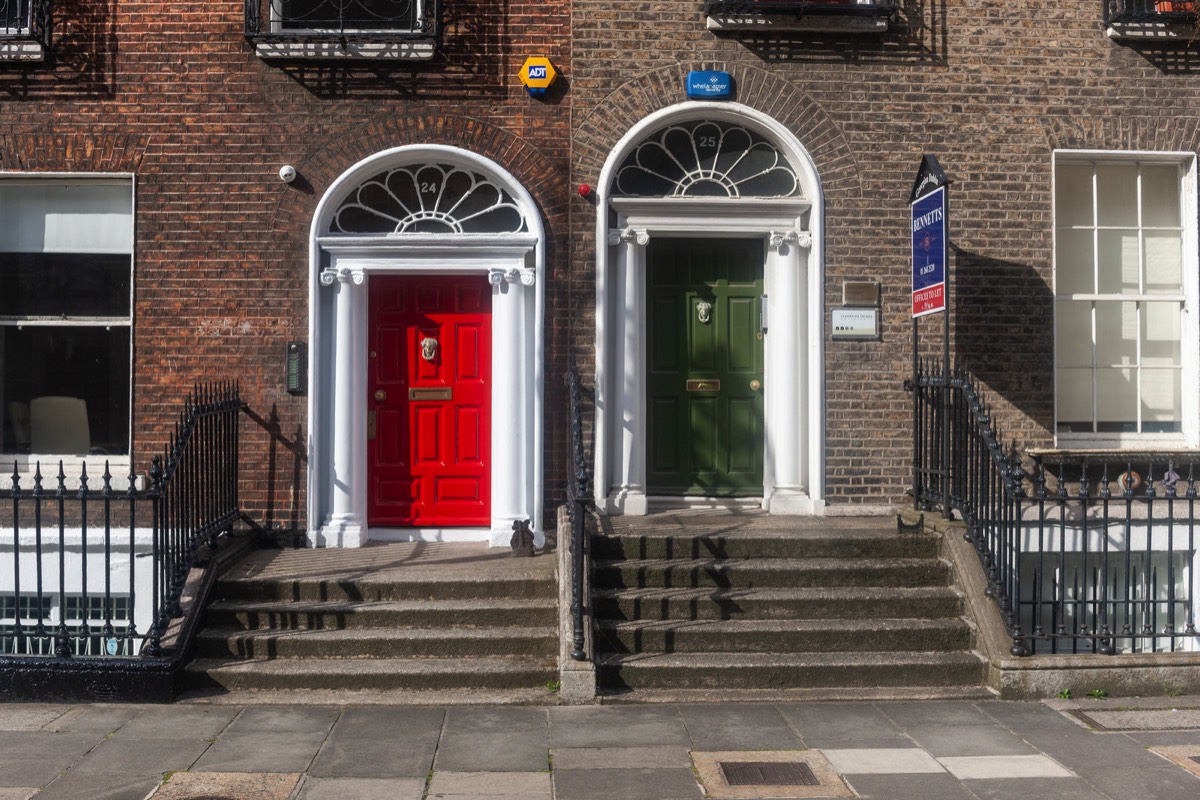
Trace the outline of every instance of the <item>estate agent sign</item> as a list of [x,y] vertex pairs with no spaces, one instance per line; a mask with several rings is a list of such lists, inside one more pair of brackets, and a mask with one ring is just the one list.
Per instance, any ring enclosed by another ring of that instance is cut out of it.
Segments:
[[911,202],[912,264],[912,314],[914,318],[946,310],[946,186],[939,186],[931,192]]

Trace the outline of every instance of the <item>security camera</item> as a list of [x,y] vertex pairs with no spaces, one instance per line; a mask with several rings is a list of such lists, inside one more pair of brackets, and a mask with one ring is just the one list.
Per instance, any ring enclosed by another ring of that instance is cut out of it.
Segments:
[[279,170],[279,176],[282,181],[289,184],[293,182],[297,176],[297,171],[292,165],[284,165]]

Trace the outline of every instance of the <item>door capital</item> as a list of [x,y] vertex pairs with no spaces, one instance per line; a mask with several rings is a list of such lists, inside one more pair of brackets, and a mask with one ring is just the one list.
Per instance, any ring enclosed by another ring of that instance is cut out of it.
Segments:
[[791,230],[783,232],[772,231],[769,236],[768,241],[770,249],[780,250],[785,244],[794,245],[800,248],[806,249],[812,246],[812,236],[809,231],[799,230]]
[[621,229],[613,229],[608,232],[608,241],[611,246],[615,246],[623,242],[628,243],[635,242],[640,246],[647,246],[650,240],[650,235],[646,229],[636,229],[632,227],[628,227]]

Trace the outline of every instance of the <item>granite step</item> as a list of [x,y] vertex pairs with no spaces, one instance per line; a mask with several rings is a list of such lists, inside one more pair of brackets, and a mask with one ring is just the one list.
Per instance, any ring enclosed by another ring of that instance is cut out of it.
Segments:
[[557,621],[557,608],[553,598],[492,600],[484,599],[417,600],[363,603],[347,601],[325,602],[282,602],[221,601],[208,606],[209,626],[224,628],[275,630],[373,628],[420,628],[469,626],[474,627],[518,625],[523,626],[554,626]]
[[745,559],[684,559],[596,560],[593,567],[593,585],[599,588],[647,587],[682,588],[716,587],[743,588],[770,587],[908,587],[945,585],[949,578],[949,565],[939,560],[908,558],[880,559],[818,559],[750,558]]
[[524,655],[554,660],[558,651],[557,627],[538,628],[504,627],[433,629],[420,628],[378,629],[245,631],[236,629],[205,629],[197,639],[197,656],[210,658],[275,659],[324,658],[432,658],[514,656]]

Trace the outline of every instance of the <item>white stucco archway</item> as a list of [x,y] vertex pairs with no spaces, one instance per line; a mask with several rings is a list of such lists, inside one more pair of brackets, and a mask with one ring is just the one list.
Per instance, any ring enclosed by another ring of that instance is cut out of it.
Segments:
[[[767,327],[764,344],[764,481],[761,506],[773,514],[819,514],[824,512],[823,247],[823,199],[818,175],[811,156],[786,126],[756,110],[738,103],[686,102],[649,115],[624,135],[607,158],[597,186],[596,343],[594,481],[597,506],[607,514],[645,514],[656,500],[646,492],[645,318],[646,247],[654,236],[763,238],[767,246],[763,274]],[[791,196],[753,197],[621,196],[615,189],[618,169],[638,146],[666,126],[703,120],[735,124],[768,141],[789,164],[799,189]]]
[[[467,151],[443,145],[409,145],[382,151],[355,164],[332,184],[318,204],[311,227],[309,275],[308,536],[311,545],[356,547],[371,539],[488,541],[492,546],[508,545],[514,520],[531,520],[537,541],[542,540],[543,450],[542,404],[543,400],[544,228],[533,199],[511,174],[490,160]],[[492,287],[491,489],[488,527],[374,529],[368,525],[366,484],[367,458],[367,299],[372,275],[486,275]],[[411,214],[410,219],[429,222],[363,235],[336,229],[340,206],[369,183],[380,191],[391,175],[403,169],[413,178],[424,167],[459,176],[458,192],[468,194],[484,186],[516,223],[503,230],[469,231],[454,218],[476,213],[471,203],[447,203]],[[446,220],[451,224],[446,232],[430,232]]]

